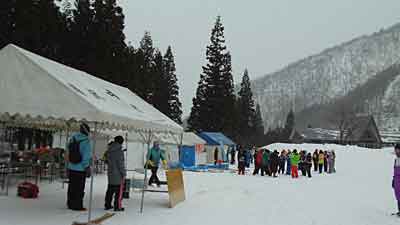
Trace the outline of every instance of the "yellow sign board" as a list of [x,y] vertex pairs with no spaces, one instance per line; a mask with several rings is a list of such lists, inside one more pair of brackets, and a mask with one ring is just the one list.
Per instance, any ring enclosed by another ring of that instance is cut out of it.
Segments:
[[183,174],[181,169],[171,169],[167,171],[166,172],[167,179],[169,198],[169,207],[171,208],[175,207],[178,203],[183,202],[185,199],[185,193],[183,179]]

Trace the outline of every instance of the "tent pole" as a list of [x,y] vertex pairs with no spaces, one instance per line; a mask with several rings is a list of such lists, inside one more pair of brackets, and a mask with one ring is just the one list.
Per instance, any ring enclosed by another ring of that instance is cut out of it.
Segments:
[[91,220],[92,216],[92,207],[93,197],[94,171],[94,161],[95,153],[97,134],[97,128],[98,130],[97,124],[98,126],[97,122],[95,122],[94,127],[93,141],[92,154],[91,166],[90,167],[91,173],[90,190],[89,204],[88,219],[88,224]]
[[[146,160],[144,168],[144,178],[142,192],[141,200],[140,213],[143,213],[144,199],[144,195],[146,186],[147,174],[147,161],[149,160],[149,156],[148,154],[146,156]],[[147,154],[149,152],[150,148],[151,141],[152,137],[152,132],[150,131],[149,130],[148,135],[149,135],[146,141],[147,143]]]
[[184,133],[181,133],[180,137],[180,141],[178,151],[179,149],[178,153],[179,155],[178,154],[179,158],[179,162],[181,162],[181,154],[183,142],[183,139]]
[[127,164],[128,156],[128,132],[126,132],[125,137],[125,143],[126,147],[125,156],[125,168],[128,169],[128,162]]

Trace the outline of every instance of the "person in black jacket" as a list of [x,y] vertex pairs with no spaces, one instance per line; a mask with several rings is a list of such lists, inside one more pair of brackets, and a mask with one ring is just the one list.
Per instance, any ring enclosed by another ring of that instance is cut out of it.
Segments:
[[219,157],[218,158],[219,154],[219,151],[217,147],[216,147],[214,151],[214,165],[218,165],[217,164]]
[[318,161],[319,157],[318,154],[318,150],[317,148],[314,152],[312,157],[314,166],[314,171],[317,172],[318,170]]
[[307,175],[310,179],[312,177],[311,174],[311,170],[313,158],[311,154],[312,153],[308,153],[306,157],[304,165],[306,170]]
[[324,154],[324,165],[323,163],[324,167],[324,172],[327,173],[328,171],[328,164],[329,156],[327,151],[325,151]]
[[286,156],[286,151],[284,150],[282,150],[279,157],[279,165],[278,174],[284,174],[285,172]]
[[279,154],[277,150],[276,150],[272,153],[271,154],[270,159],[270,163],[271,173],[273,177],[277,177],[277,174],[279,162]]
[[238,159],[237,158],[238,162],[238,174],[241,175],[245,175],[245,171],[246,161],[245,151],[243,149],[239,149],[238,156],[237,155]]
[[300,151],[300,158],[299,165],[299,169],[304,177],[305,175],[306,177],[306,163],[305,165],[306,157],[306,153],[307,155],[306,151]]

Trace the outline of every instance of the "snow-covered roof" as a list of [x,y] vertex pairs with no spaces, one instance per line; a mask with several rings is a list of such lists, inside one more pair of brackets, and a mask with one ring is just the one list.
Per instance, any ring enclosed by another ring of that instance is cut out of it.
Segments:
[[386,143],[400,143],[400,131],[380,131],[380,134],[383,142]]
[[22,118],[44,118],[47,122],[55,120],[62,121],[73,119],[104,123],[111,127],[125,128],[135,130],[147,130],[177,132],[183,132],[183,128],[128,89],[97,78],[88,74],[45,58],[11,44],[0,50],[0,66],[1,70],[0,89],[0,115],[18,115]]
[[[155,140],[163,144],[169,144],[176,145],[180,144],[180,139],[181,139],[180,135],[176,135],[169,133],[158,133],[160,134],[155,134]],[[193,146],[197,144],[206,144],[206,141],[201,138],[195,134],[191,132],[187,132],[183,134],[182,145],[187,146]]]
[[331,130],[319,128],[308,128],[301,132],[301,136],[305,139],[314,140],[320,140],[335,141],[339,139],[339,131],[335,130]]

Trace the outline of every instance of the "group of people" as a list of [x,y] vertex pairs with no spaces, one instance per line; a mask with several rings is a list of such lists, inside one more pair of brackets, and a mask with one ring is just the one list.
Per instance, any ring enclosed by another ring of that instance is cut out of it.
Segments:
[[[83,205],[84,194],[86,178],[90,176],[90,164],[93,159],[89,137],[90,133],[90,127],[85,123],[80,124],[80,132],[73,134],[67,146],[68,153],[66,158],[68,171],[67,169],[69,181],[67,196],[67,207],[72,210],[77,211],[86,211]],[[108,167],[107,173],[108,179],[108,184],[105,196],[105,205],[104,203],[105,210],[114,209],[114,211],[123,211],[122,202],[122,195],[123,187],[126,175],[124,152],[122,144],[124,143],[124,138],[121,136],[116,136],[113,141],[109,143],[106,151],[104,157]],[[71,160],[72,151],[77,151],[79,156],[78,159]],[[73,143],[76,143],[76,150],[73,149]],[[114,200],[112,205],[113,198]]]
[[335,165],[336,155],[334,151],[324,151],[316,149],[313,153],[305,151],[297,151],[296,149],[292,151],[288,150],[283,150],[279,153],[277,150],[271,151],[267,149],[259,149],[245,150],[239,147],[237,156],[238,164],[238,171],[239,175],[245,175],[245,167],[249,168],[250,164],[254,162],[254,168],[253,175],[261,174],[261,176],[267,175],[274,177],[278,177],[278,174],[283,174],[290,175],[294,178],[299,178],[299,169],[303,176],[312,177],[312,169],[313,167],[315,172],[324,173],[336,173]]
[[[67,207],[72,210],[77,211],[86,211],[83,205],[84,194],[86,180],[90,175],[90,165],[93,159],[89,137],[90,133],[90,127],[85,123],[80,124],[80,131],[72,135],[67,145],[68,154],[66,156],[67,165],[68,170],[67,170],[69,181],[67,196]],[[121,136],[116,136],[108,145],[103,157],[104,160],[107,165],[107,172],[108,184],[105,196],[104,207],[105,210],[124,211],[122,204],[122,193],[124,189],[125,180],[127,173],[125,166],[125,159],[123,145],[125,139]],[[151,170],[152,174],[149,180],[149,185],[155,184],[160,187],[161,183],[157,175],[157,172],[161,163],[165,167],[167,166],[167,162],[162,150],[156,141],[153,146],[147,153],[147,161],[145,165],[146,168]],[[70,160],[72,155],[72,151],[74,151],[72,143],[76,143],[78,155],[74,160]]]

